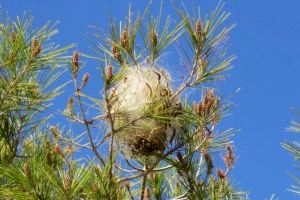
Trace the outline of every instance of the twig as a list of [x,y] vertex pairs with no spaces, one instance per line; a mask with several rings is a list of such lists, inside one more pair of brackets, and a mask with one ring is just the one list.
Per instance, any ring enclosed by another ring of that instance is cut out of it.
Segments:
[[107,119],[108,116],[106,115],[99,115],[91,119],[91,123],[92,122],[96,120],[103,120]]
[[129,187],[126,187],[127,190],[131,199],[132,200],[134,200],[134,198]]
[[155,169],[151,170],[154,172],[156,172],[163,171],[169,169],[173,167],[172,165],[169,165],[167,166]]
[[104,143],[106,139],[110,136],[112,135],[109,133],[107,133],[98,143],[96,146],[98,147],[99,146],[103,143]]
[[174,93],[172,97],[172,101],[173,100],[188,87],[190,87],[192,83],[191,83],[197,71],[197,66],[198,68],[197,62],[197,58],[196,61],[194,63],[192,71],[188,79],[179,86],[179,87]]
[[[145,173],[144,177],[143,175],[141,190],[140,200],[144,200],[144,196],[146,184],[147,177],[147,173]],[[145,171],[147,169],[145,165],[144,167]]]
[[121,179],[117,181],[118,183],[122,182],[127,181],[141,177],[145,175],[147,175],[155,169],[155,168],[163,158],[168,156],[169,155],[173,153],[184,145],[185,144],[179,144],[178,146],[172,149],[168,152],[162,156],[161,156],[160,160],[159,158],[150,168],[143,172],[139,174],[135,175],[122,179]]
[[69,139],[67,138],[61,137],[61,139],[72,144],[82,148],[86,148],[92,150],[92,147],[88,146],[89,145],[86,145],[90,143],[85,144],[81,144],[72,140],[73,139]]
[[111,180],[112,176],[113,158],[113,153],[114,135],[115,135],[114,122],[111,112],[111,107],[109,99],[109,96],[107,87],[106,85],[105,92],[105,99],[107,110],[107,117],[110,129],[111,137],[111,139],[109,149],[109,154],[110,170],[109,175]]
[[120,170],[125,172],[128,173],[135,173],[139,171],[137,170],[131,170],[125,169],[117,165],[116,164],[116,168],[120,169]]
[[127,165],[134,169],[138,171],[145,172],[145,170],[134,166],[131,164],[127,158],[125,158],[125,163],[126,161]]
[[84,123],[87,133],[89,141],[91,145],[92,150],[96,156],[100,161],[103,165],[105,165],[105,161],[104,160],[98,152],[93,140],[89,126],[89,124],[86,118],[83,106],[81,99],[80,90],[78,87],[77,79],[74,76],[73,81],[74,79],[74,83],[76,90],[76,96],[78,100],[78,105],[79,103],[80,110]]

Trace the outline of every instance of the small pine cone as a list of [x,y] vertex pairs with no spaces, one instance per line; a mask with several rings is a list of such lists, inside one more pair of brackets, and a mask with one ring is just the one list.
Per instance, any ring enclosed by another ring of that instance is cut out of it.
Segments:
[[29,162],[25,162],[23,166],[23,171],[25,175],[27,178],[31,178],[31,170],[29,164]]
[[67,106],[64,112],[66,114],[72,116],[74,115],[74,98],[72,97],[70,97],[68,101]]
[[99,191],[99,187],[97,181],[95,181],[92,186],[92,188],[93,192],[97,193]]
[[199,137],[201,144],[206,138],[206,133],[205,128],[201,128],[203,129],[200,129],[198,133],[199,133]]
[[70,191],[71,189],[72,184],[72,180],[70,176],[68,175],[67,174],[64,178],[64,181],[63,186],[65,191]]
[[217,172],[218,177],[223,180],[224,179],[226,178],[226,173],[222,171],[222,170],[218,168],[216,172]]
[[122,190],[121,189],[117,191],[117,200],[123,200]]
[[51,166],[54,162],[54,158],[51,152],[49,151],[48,150],[46,154],[47,164]]
[[204,153],[204,157],[207,165],[207,174],[211,174],[212,172],[212,170],[214,166],[213,167],[213,162],[209,153],[205,152],[207,153]]
[[113,76],[113,68],[111,64],[110,63],[107,67],[106,65],[105,73],[105,77],[107,82],[110,82]]
[[63,156],[64,155],[62,151],[60,146],[58,144],[54,146],[53,151],[54,152]]
[[117,46],[113,45],[112,47],[112,51],[113,57],[121,63],[123,63],[123,62],[120,50],[119,49]]
[[196,114],[200,115],[203,109],[202,103],[198,103],[194,105],[194,109],[196,113]]
[[50,126],[49,128],[51,132],[54,137],[54,138],[59,139],[61,135],[57,127],[55,126]]
[[210,115],[213,111],[219,107],[220,101],[219,97],[215,96],[214,94],[214,90],[212,89],[207,89],[205,93],[203,97],[202,96],[201,105],[201,111],[203,112],[199,113],[205,116],[206,116]]
[[208,63],[206,59],[200,59],[199,62],[200,67],[206,67]]
[[90,76],[89,73],[85,73],[82,79],[82,81],[81,88],[85,87],[88,81]]
[[79,53],[80,52],[76,51],[73,53],[72,62],[72,73],[75,78],[77,77],[79,69]]
[[202,25],[200,20],[197,20],[196,24],[195,25],[195,34],[194,32],[196,39],[197,37],[198,43],[200,41],[202,33]]
[[13,32],[12,35],[12,42],[15,43],[17,36],[16,32]]
[[144,192],[144,199],[147,200],[151,200],[150,191],[149,187],[148,189],[147,187]]
[[226,147],[227,153],[231,155],[232,155],[232,148],[230,144],[227,144]]
[[120,39],[121,46],[126,49],[128,48],[128,43],[129,45],[128,38],[128,31],[125,29],[124,29],[121,34]]
[[13,64],[11,63],[13,63],[15,59],[15,55],[13,51],[11,51],[9,57],[9,63]]
[[73,153],[74,151],[74,147],[73,149],[72,145],[68,145],[64,150],[65,153],[69,155]]
[[151,44],[152,42],[153,47],[156,47],[158,42],[158,40],[156,32],[153,30],[151,33],[150,38]]
[[98,166],[94,166],[94,170],[97,175],[100,176],[100,168]]
[[224,161],[228,169],[232,169],[232,168],[234,164],[234,158],[231,145],[229,144],[227,144],[226,147],[227,153],[224,158]]
[[207,67],[208,63],[206,59],[199,59],[198,64],[199,70],[201,75],[205,74],[207,70]]
[[35,58],[36,57],[40,54],[41,50],[42,50],[40,42],[38,42],[35,38],[32,43],[31,50],[31,57]]

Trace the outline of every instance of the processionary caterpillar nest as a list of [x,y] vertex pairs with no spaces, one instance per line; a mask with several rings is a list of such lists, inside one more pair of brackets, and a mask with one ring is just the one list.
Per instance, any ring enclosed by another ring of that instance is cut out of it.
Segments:
[[177,104],[176,100],[172,100],[172,92],[170,88],[170,79],[165,70],[145,65],[147,66],[132,66],[128,67],[123,71],[124,75],[120,81],[116,83],[113,92],[115,97],[112,103],[112,112],[115,113],[114,118],[114,126],[117,131],[116,136],[119,145],[122,151],[129,152],[135,156],[150,156],[154,154],[163,152],[167,144],[169,138],[175,133],[171,126],[170,119],[174,113],[174,109]]

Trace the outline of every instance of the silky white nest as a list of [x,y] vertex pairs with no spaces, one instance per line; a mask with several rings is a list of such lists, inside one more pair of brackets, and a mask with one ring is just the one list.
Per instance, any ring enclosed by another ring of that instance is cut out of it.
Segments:
[[145,113],[147,113],[151,116],[165,116],[167,119],[169,114],[168,111],[174,105],[170,100],[171,98],[170,79],[166,71],[148,66],[135,67],[137,66],[130,66],[122,72],[124,75],[120,81],[114,87],[113,91],[115,98],[112,105],[112,112],[115,113],[115,119],[114,124],[117,131],[117,139],[119,144],[123,151],[130,152],[135,155],[148,156],[156,152],[162,152],[165,148],[168,138],[172,137],[173,131],[168,122],[153,117],[145,117]]

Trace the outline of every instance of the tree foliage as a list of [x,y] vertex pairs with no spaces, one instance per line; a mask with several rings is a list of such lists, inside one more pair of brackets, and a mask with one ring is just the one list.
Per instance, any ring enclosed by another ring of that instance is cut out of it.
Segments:
[[[291,153],[295,160],[298,161],[300,160],[300,145],[298,141],[294,141],[290,142],[286,142],[282,144],[283,148],[284,148],[290,153]],[[300,189],[299,185],[300,181],[298,177],[294,175],[290,174],[290,175],[295,182],[296,184],[291,186],[291,187],[289,190],[293,192],[298,195],[300,195]],[[298,133],[300,133],[300,124],[297,122],[293,121],[291,124],[291,125],[287,130],[291,132]],[[298,167],[297,168],[298,170]]]
[[[0,137],[1,146],[0,157],[0,199],[138,199],[143,200],[182,199],[246,199],[246,194],[238,191],[231,181],[229,175],[235,163],[235,151],[231,138],[236,132],[232,129],[222,130],[219,124],[230,108],[230,104],[222,98],[218,90],[209,84],[223,78],[226,70],[230,68],[234,57],[227,55],[226,41],[233,26],[226,27],[222,25],[230,14],[222,11],[223,4],[219,4],[213,12],[205,18],[199,14],[191,17],[187,11],[177,10],[178,16],[177,21],[168,16],[164,23],[161,14],[156,17],[152,16],[150,5],[141,15],[133,16],[131,10],[123,23],[111,22],[109,34],[95,33],[91,40],[97,55],[89,56],[77,51],[70,57],[65,56],[66,51],[71,47],[59,48],[49,41],[56,32],[55,27],[48,24],[37,30],[32,30],[32,18],[26,16],[15,21],[1,21],[0,40]],[[38,115],[48,107],[48,102],[59,94],[61,86],[54,89],[50,85],[56,81],[60,74],[59,67],[68,63],[75,90],[62,113],[72,124],[80,125],[85,129],[81,134],[77,128],[66,130],[56,126],[46,126],[44,115]],[[87,73],[80,77],[83,67],[82,56],[97,58],[102,68],[103,88],[99,88],[104,98],[98,99],[84,92],[91,76]],[[159,65],[166,51],[172,51],[178,54],[183,78],[178,84],[174,84],[171,77],[177,74],[170,73],[172,69]],[[157,80],[145,76],[157,76]],[[144,89],[136,89],[139,83]],[[187,95],[192,90],[196,95]],[[92,108],[95,112],[87,112]],[[133,82],[126,85],[126,81]],[[126,103],[127,100],[135,103]]]

